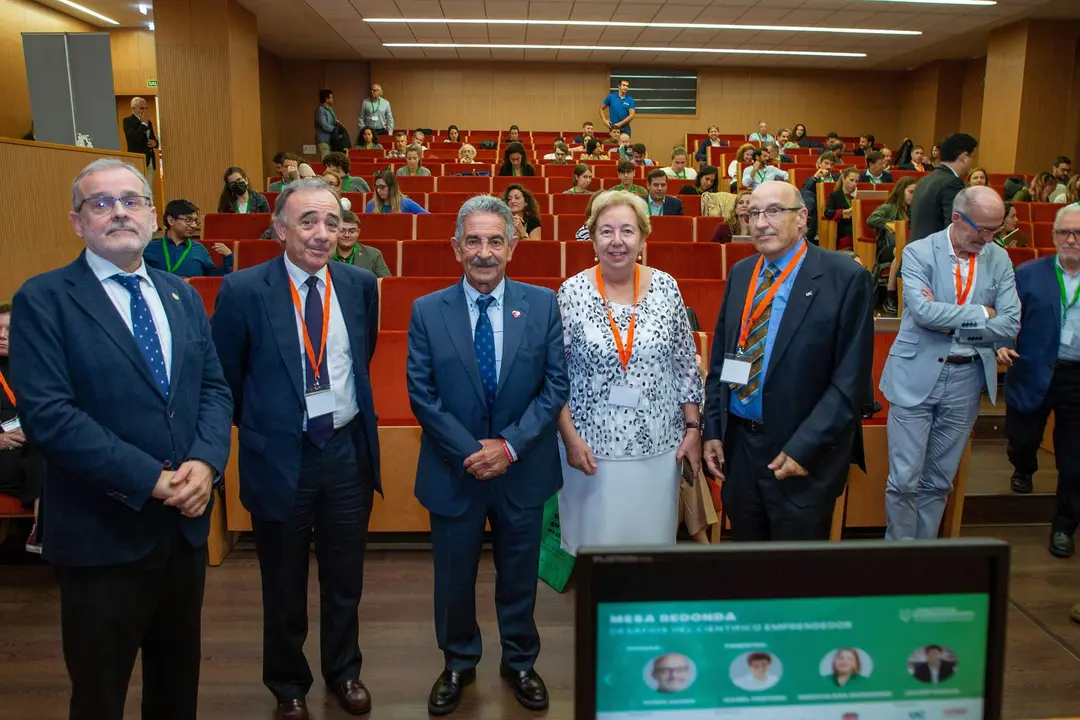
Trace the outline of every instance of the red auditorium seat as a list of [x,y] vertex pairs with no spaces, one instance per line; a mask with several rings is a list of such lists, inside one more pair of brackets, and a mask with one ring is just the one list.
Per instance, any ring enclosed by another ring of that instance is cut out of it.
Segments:
[[[494,194],[501,195],[504,189],[511,184],[519,184],[526,188],[535,194],[548,192],[548,182],[546,178],[541,176],[496,176],[492,178],[492,190]],[[557,186],[562,185],[556,181]]]
[[353,148],[349,150],[348,156],[351,164],[362,162],[376,161],[385,157],[385,150],[373,149],[375,150],[369,150]]
[[734,266],[740,261],[751,256],[756,255],[756,251],[752,243],[728,243],[723,245],[725,257],[724,272],[725,279],[729,277]]
[[[406,194],[434,192],[435,188],[435,177],[429,176],[402,176],[397,178],[398,184],[401,191]],[[435,168],[429,168],[435,174]]]
[[[1035,222],[1031,224],[1032,230],[1032,235],[1028,235],[1036,248],[1054,248],[1053,235],[1053,226],[1052,222]],[[1040,202],[1036,207],[1042,204]]]
[[596,265],[595,250],[591,242],[571,240],[562,244],[565,255],[565,276],[568,278]]
[[862,199],[857,201],[861,208],[862,227],[856,230],[856,237],[872,238],[876,239],[877,235],[877,231],[866,223],[872,213],[880,206],[886,202],[884,199]]
[[398,275],[399,268],[398,247],[399,241],[395,240],[380,240],[366,240],[361,244],[377,249],[381,252],[386,263],[392,275]]
[[548,178],[569,178],[573,177],[575,165],[569,164],[543,164],[542,169],[543,175]]
[[375,412],[379,416],[379,426],[410,426],[418,424],[411,410],[405,376],[408,349],[406,330],[380,331],[377,340],[376,349],[369,368]]
[[230,213],[207,213],[203,219],[203,225],[202,240],[237,239],[257,239],[270,225],[271,213],[248,214]]
[[[351,204],[352,211],[358,215],[360,215],[364,212],[369,194],[367,194],[360,192],[347,192],[342,194],[343,199],[348,199]],[[373,193],[369,195],[373,197]]]
[[875,400],[883,406],[883,410],[875,415],[875,419],[887,417],[889,404],[879,387],[879,381],[891,348],[896,336],[896,332],[874,332],[874,351],[872,375],[874,379],[874,388]]
[[[555,216],[557,219],[557,235],[554,239],[567,242],[575,242],[575,234],[585,222],[585,218],[584,214],[562,214]],[[550,230],[548,230],[548,235],[550,238]]]
[[428,209],[431,214],[448,213],[457,214],[464,202],[475,195],[468,193],[450,193],[436,192],[428,196]]
[[653,216],[651,220],[652,231],[649,237],[650,242],[692,242],[694,238],[694,218],[684,216]]
[[275,209],[276,200],[280,193],[278,192],[265,192],[263,194],[267,201],[271,212]]
[[[617,164],[611,163],[603,163],[599,164],[591,164],[595,178],[610,179],[618,180],[619,176],[618,175]],[[595,182],[591,187],[595,190],[598,189]]]
[[681,282],[685,279],[724,279],[723,245],[715,243],[675,242],[650,242],[646,244],[645,259],[647,265],[668,273]]
[[11,495],[4,493],[0,493],[0,518],[20,518],[33,517],[33,513],[32,509],[22,507],[21,501],[17,498]]
[[426,277],[454,277],[462,275],[462,265],[456,258],[448,236],[440,240],[408,240],[403,242],[401,248],[401,261],[400,276],[409,278]]
[[723,299],[725,284],[725,280],[710,280],[693,279],[689,280],[679,280],[679,287],[685,304],[695,310],[702,328],[711,329],[715,327]]
[[722,223],[726,222],[724,218],[718,217],[697,217],[695,224],[696,242],[711,242],[717,227]]
[[1057,213],[1063,205],[1056,203],[1033,202],[1031,204],[1031,221],[1035,223],[1053,223]]
[[416,232],[415,236],[417,240],[433,240],[448,241],[454,235],[457,216],[456,213],[432,213],[430,214],[420,214],[416,216]]
[[552,195],[553,205],[552,210],[556,215],[563,214],[584,214],[588,203],[592,196],[587,194],[573,194],[560,193]]
[[527,276],[533,278],[557,278],[561,281],[563,274],[562,266],[563,244],[555,242],[534,242],[522,241],[517,244],[513,253],[508,272],[513,276]]
[[378,239],[413,240],[413,231],[414,215],[407,213],[367,213],[360,217],[361,222],[359,234],[361,241],[367,238]]
[[693,217],[700,216],[701,212],[701,199],[699,195],[679,195],[678,197],[682,203],[684,216],[691,216]]
[[209,316],[213,314],[217,294],[223,281],[223,277],[212,277],[192,277],[188,281],[194,289],[198,292],[203,304],[206,314]]
[[1025,248],[1017,247],[1006,248],[1014,268],[1028,261],[1036,258],[1036,249],[1028,247]]
[[283,251],[280,243],[274,240],[246,239],[236,241],[234,256],[234,270],[253,267],[281,255]]
[[494,172],[492,165],[486,164],[475,164],[455,163],[448,162],[443,164],[443,176],[463,175],[467,174],[472,175],[483,172],[489,175]]
[[1018,222],[1023,223],[1031,222],[1031,207],[1032,203],[1028,202],[1014,202],[1013,206],[1016,212]]
[[467,193],[471,195],[491,193],[491,178],[484,176],[475,176],[445,177],[438,178],[436,185],[437,192],[442,193],[446,192],[455,193]]

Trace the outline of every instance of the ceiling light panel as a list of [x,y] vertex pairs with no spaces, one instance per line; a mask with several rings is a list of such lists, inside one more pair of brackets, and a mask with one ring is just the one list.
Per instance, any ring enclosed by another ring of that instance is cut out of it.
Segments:
[[490,26],[507,25],[593,26],[600,27],[649,28],[663,28],[683,30],[696,30],[777,31],[811,33],[873,35],[890,35],[919,36],[922,32],[910,30],[831,27],[737,24],[619,21],[597,20],[549,20],[527,19],[451,18],[365,18],[365,22],[372,24],[391,25],[411,24],[484,25]]
[[488,44],[470,43],[384,43],[384,47],[409,49],[422,48],[459,48],[474,49],[485,48],[493,50],[548,50],[590,52],[628,52],[714,54],[819,57],[864,58],[866,53],[848,52],[803,51],[739,48],[699,48],[677,47],[629,47],[607,46],[570,45]]
[[112,19],[74,2],[70,0],[58,0],[60,3],[73,9],[91,16],[113,25],[119,25],[120,23]]

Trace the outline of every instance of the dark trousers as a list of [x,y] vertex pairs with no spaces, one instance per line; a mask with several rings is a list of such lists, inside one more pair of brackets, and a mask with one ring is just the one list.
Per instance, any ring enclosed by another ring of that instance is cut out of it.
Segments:
[[784,491],[783,484],[768,467],[777,454],[770,447],[765,434],[754,434],[731,415],[728,422],[724,445],[726,479],[721,488],[723,508],[730,521],[732,539],[736,541],[765,541],[829,540],[835,500],[830,498],[818,504],[802,507],[794,504]]
[[262,581],[263,621],[263,682],[279,700],[305,698],[314,680],[303,649],[308,630],[307,597],[310,545],[314,535],[320,590],[320,650],[322,675],[328,685],[358,678],[363,660],[358,644],[358,605],[362,594],[364,557],[374,486],[371,467],[364,450],[359,458],[351,433],[356,421],[337,431],[321,451],[304,438],[302,452],[299,485],[291,517],[283,522],[270,522],[253,517],[253,528]]
[[496,481],[480,483],[481,492],[464,514],[456,517],[430,514],[434,565],[434,600],[436,635],[439,647],[443,650],[446,669],[460,671],[477,666],[482,654],[482,640],[476,617],[476,582],[486,520],[490,522],[493,538],[495,572],[495,602],[502,647],[502,663],[514,670],[527,670],[533,667],[540,650],[540,640],[534,619],[534,614],[543,512],[543,506],[521,509],[507,499]]
[[177,525],[164,532],[161,542],[149,555],[131,564],[97,567],[58,566],[61,600],[61,619],[64,657],[72,684],[70,720],[122,720],[128,687],[138,651],[142,651],[142,719],[147,720],[196,720],[200,658],[201,616],[207,558],[206,547],[192,548],[182,536]]
[[1059,362],[1054,372],[1049,390],[1042,406],[1032,412],[1022,412],[1007,404],[1006,411],[1006,434],[1008,441],[1008,457],[1017,472],[1032,476],[1038,469],[1037,454],[1050,412],[1054,412],[1055,420],[1053,435],[1056,467],[1058,471],[1056,512],[1052,522],[1052,530],[1073,535],[1080,523],[1080,362]]

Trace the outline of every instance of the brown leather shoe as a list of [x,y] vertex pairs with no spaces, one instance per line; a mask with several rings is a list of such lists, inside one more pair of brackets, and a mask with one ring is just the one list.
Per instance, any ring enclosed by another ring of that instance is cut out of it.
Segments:
[[294,699],[279,701],[277,707],[275,716],[276,720],[309,720],[309,715],[304,697],[298,699]]
[[335,684],[331,688],[344,709],[351,714],[356,715],[369,714],[372,706],[370,694],[361,680],[357,679]]

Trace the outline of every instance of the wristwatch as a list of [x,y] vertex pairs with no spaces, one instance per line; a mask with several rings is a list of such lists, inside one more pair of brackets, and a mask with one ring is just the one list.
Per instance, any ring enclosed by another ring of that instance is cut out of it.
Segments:
[[692,429],[701,430],[701,421],[685,421],[685,429],[688,430]]

